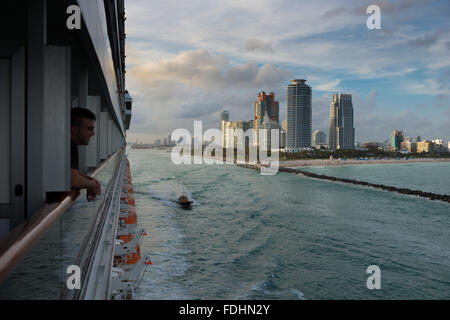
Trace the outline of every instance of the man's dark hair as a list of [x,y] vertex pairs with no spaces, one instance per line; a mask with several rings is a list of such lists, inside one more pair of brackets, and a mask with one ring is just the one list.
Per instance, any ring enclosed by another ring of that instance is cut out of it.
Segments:
[[82,108],[75,108],[71,109],[71,126],[80,126],[81,119],[97,120],[95,114],[90,111],[90,110]]

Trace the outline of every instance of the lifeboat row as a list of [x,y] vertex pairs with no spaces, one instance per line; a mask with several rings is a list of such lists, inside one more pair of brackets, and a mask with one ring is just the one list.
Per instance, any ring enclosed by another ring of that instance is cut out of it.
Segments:
[[140,281],[147,266],[152,264],[150,257],[141,255],[141,246],[143,237],[148,235],[145,230],[137,228],[137,218],[131,177],[129,160],[126,158],[126,164],[122,181],[122,186],[120,198],[120,209],[118,225],[116,236],[111,283],[112,299],[129,299],[133,294],[133,290],[138,287]]

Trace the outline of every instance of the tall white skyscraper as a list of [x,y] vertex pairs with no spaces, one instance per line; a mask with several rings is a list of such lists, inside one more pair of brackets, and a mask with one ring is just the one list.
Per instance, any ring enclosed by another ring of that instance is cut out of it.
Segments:
[[354,149],[355,135],[353,116],[352,96],[349,94],[342,94],[334,94],[330,107],[329,143],[329,147],[331,150],[344,149]]
[[312,88],[306,84],[304,79],[296,79],[291,80],[291,84],[287,86],[287,149],[297,149],[307,147],[311,147],[312,127]]

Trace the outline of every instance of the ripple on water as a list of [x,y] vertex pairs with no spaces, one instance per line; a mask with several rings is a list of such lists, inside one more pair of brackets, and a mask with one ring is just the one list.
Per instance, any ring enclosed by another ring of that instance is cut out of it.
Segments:
[[[450,250],[448,250],[450,224],[449,205],[385,192],[374,192],[370,189],[309,179],[288,174],[264,177],[253,171],[231,166],[173,166],[165,154],[150,152],[130,153],[132,180],[137,182],[136,202],[142,225],[151,235],[143,250],[153,256],[154,263],[144,278],[138,296],[147,299],[306,299],[450,299]],[[162,202],[173,200],[176,190],[185,187],[202,205],[182,215],[173,207]],[[366,269],[369,264],[377,264],[382,268],[383,286],[390,289],[377,293],[366,289]],[[449,188],[441,166],[436,166],[436,186]],[[420,168],[427,172],[434,175],[434,169]],[[377,178],[390,173],[381,170]],[[399,170],[412,177],[411,170]],[[170,180],[160,180],[168,177],[176,177]]]

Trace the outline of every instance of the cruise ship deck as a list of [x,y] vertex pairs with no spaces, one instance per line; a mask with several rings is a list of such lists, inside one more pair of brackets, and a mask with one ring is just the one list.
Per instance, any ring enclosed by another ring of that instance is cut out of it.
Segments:
[[[150,259],[140,253],[140,245],[145,231],[137,228],[129,163],[126,157],[126,130],[130,127],[132,100],[125,87],[125,13],[124,0],[19,0],[2,2],[0,29],[0,183],[0,299],[129,299],[146,265],[151,264]],[[79,163],[80,171],[98,180],[102,187],[102,195],[92,202],[87,202],[85,190],[76,198],[71,190],[70,171],[70,116],[72,108],[87,108],[96,115],[95,135],[88,146],[79,146]]]

